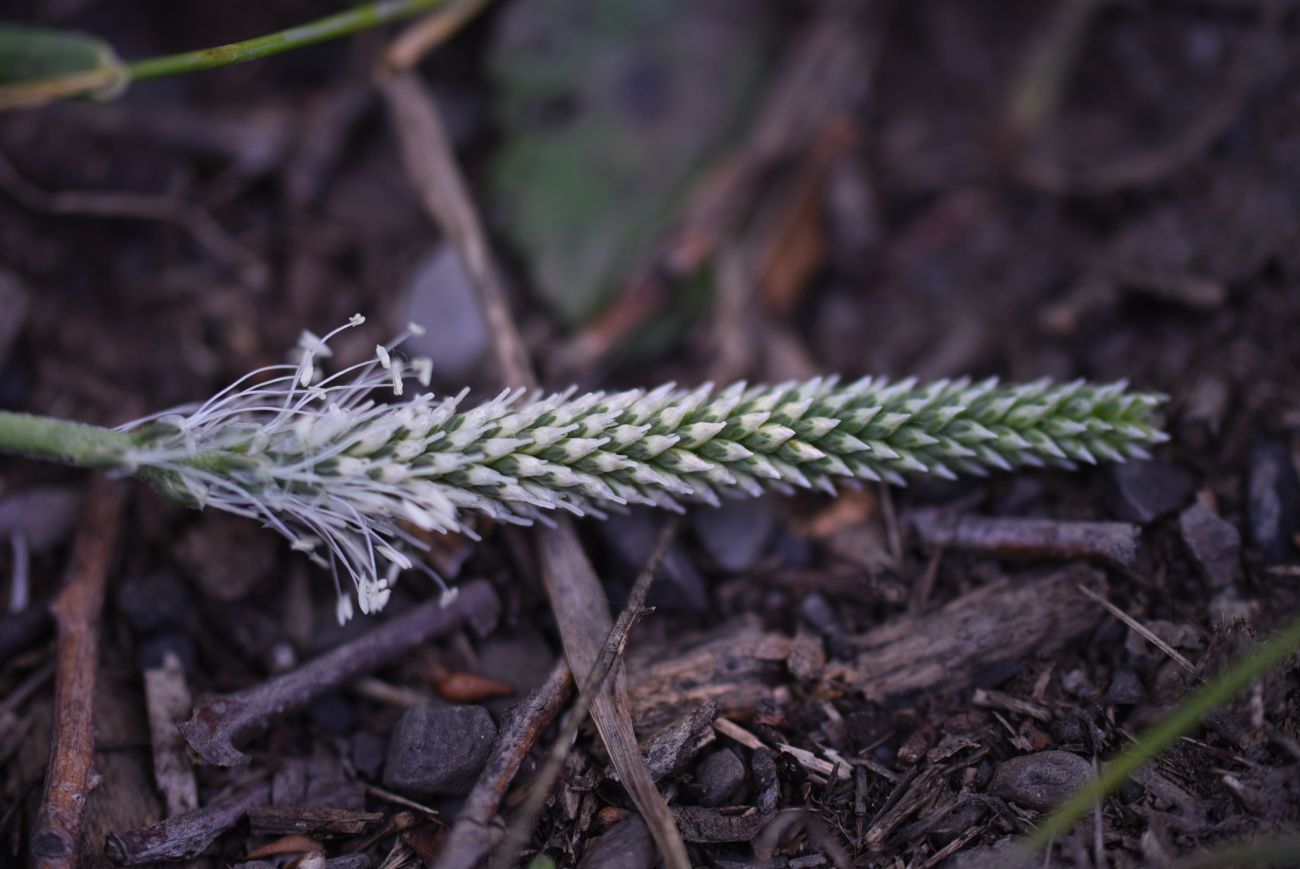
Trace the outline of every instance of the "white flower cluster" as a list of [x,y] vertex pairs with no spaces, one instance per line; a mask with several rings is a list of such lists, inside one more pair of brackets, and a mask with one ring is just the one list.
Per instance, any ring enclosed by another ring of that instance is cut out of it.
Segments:
[[[174,498],[260,519],[338,574],[339,566],[353,581],[363,613],[383,607],[398,571],[421,565],[406,553],[426,546],[412,530],[473,533],[467,513],[525,525],[558,508],[577,515],[601,514],[600,508],[642,503],[677,510],[682,502],[814,487],[833,494],[837,485],[882,480],[900,485],[908,474],[954,475],[1023,466],[1062,465],[1146,456],[1146,447],[1164,440],[1152,417],[1161,397],[1127,391],[1125,384],[1037,383],[1013,386],[962,379],[928,384],[865,378],[844,386],[833,377],[768,386],[674,388],[576,395],[573,390],[539,397],[511,389],[474,408],[462,408],[467,392],[440,398],[424,390],[401,401],[377,401],[375,395],[402,396],[412,384],[430,385],[430,361],[401,358],[395,347],[419,328],[412,326],[402,338],[377,350],[374,358],[326,377],[315,367],[340,329],[322,338],[304,333],[297,365],[271,366],[251,373],[197,407],[173,410],[126,426],[135,438],[126,463]],[[339,619],[351,616],[351,596],[340,591]]]

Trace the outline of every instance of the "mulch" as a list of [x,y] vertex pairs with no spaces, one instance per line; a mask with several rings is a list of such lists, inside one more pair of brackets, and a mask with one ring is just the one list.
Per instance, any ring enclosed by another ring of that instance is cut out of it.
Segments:
[[[1262,636],[1287,622],[1300,604],[1300,159],[1300,19],[1291,3],[1041,4],[1009,1],[877,2],[851,13],[789,3],[754,122],[700,172],[661,239],[602,316],[566,330],[530,289],[528,253],[504,245],[482,182],[498,139],[483,65],[505,9],[491,10],[415,69],[377,84],[370,76],[388,41],[375,33],[240,67],[141,86],[114,103],[60,105],[0,117],[0,406],[107,424],[205,396],[250,368],[279,361],[304,327],[320,333],[360,310],[369,321],[336,352],[357,357],[405,323],[421,263],[444,242],[486,233],[495,265],[464,277],[513,325],[514,361],[478,364],[467,378],[479,390],[535,374],[544,386],[646,386],[714,377],[778,380],[821,373],[1117,380],[1167,394],[1168,443],[1151,462],[795,497],[693,510],[664,536],[666,517],[643,511],[545,533],[481,524],[482,540],[436,538],[429,562],[462,592],[449,610],[422,578],[401,582],[384,613],[338,626],[329,580],[255,523],[175,507],[139,484],[97,485],[83,472],[0,459],[0,583],[12,602],[0,618],[0,863],[97,866],[171,861],[189,865],[474,866],[519,815],[585,676],[658,540],[668,543],[616,675],[593,706],[608,743],[587,723],[563,760],[522,847],[561,866],[653,866],[663,830],[640,819],[657,792],[694,866],[1007,866],[1016,842],[1096,769]],[[1051,850],[1052,865],[1142,867],[1292,828],[1300,818],[1300,698],[1294,661],[1261,681],[1134,778]],[[68,4],[30,14],[97,31],[140,54],[231,39],[310,17],[307,3],[278,2],[159,15],[150,3]],[[485,707],[470,779],[430,790],[410,785],[410,710]],[[642,348],[634,339],[697,290],[703,272],[712,291],[669,339]],[[467,199],[432,199],[412,159],[464,182]],[[420,150],[410,124],[438,105],[446,155]]]

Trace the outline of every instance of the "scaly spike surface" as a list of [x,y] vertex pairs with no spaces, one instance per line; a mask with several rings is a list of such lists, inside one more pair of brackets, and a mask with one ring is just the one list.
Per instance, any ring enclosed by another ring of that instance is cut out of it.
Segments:
[[[328,340],[305,334],[297,364],[270,367],[234,385],[203,404],[133,424],[137,444],[122,460],[178,500],[259,518],[323,563],[351,577],[363,612],[383,606],[397,572],[414,565],[407,552],[424,544],[410,530],[473,532],[469,514],[525,525],[559,509],[581,516],[637,503],[680,511],[682,503],[814,488],[833,494],[839,486],[878,480],[901,485],[911,476],[943,476],[1147,457],[1147,448],[1166,439],[1155,420],[1161,397],[1114,384],[945,380],[927,384],[867,377],[845,385],[832,377],[770,385],[682,388],[670,384],[651,390],[533,395],[510,389],[475,407],[466,407],[466,392],[445,398],[421,391],[398,402],[375,400],[383,392],[402,396],[411,382],[428,387],[430,363],[400,358],[393,344],[377,347],[375,359],[323,379],[315,361],[329,355]],[[351,597],[340,589],[339,620],[351,616]]]

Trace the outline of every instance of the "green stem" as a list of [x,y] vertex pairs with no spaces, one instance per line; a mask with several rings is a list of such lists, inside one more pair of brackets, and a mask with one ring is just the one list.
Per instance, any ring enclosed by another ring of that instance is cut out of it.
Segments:
[[280,31],[242,41],[205,49],[151,58],[127,64],[128,81],[136,81],[207,69],[244,62],[347,35],[412,16],[444,4],[449,0],[381,0]]
[[89,468],[110,468],[121,466],[124,450],[131,446],[133,441],[130,435],[105,428],[69,421],[17,413],[0,411],[0,452],[9,452]]
[[1037,849],[1047,845],[1053,838],[1066,832],[1101,799],[1119,787],[1138,769],[1202,722],[1266,672],[1279,665],[1300,648],[1300,616],[1266,642],[1261,644],[1206,686],[1183,702],[1179,707],[1159,722],[1136,743],[1107,765],[1097,779],[1077,792],[1041,825],[1027,841],[1029,848]]

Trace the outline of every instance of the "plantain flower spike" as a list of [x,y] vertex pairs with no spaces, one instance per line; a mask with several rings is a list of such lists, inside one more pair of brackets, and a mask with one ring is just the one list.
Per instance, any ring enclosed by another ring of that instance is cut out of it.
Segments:
[[[414,325],[368,360],[325,377],[316,363],[331,356],[330,339],[365,320],[359,316],[322,338],[304,332],[295,363],[254,370],[200,405],[175,409],[121,427],[133,437],[121,464],[180,501],[259,519],[334,573],[352,581],[363,613],[382,608],[399,571],[423,565],[408,554],[427,547],[416,531],[475,533],[469,519],[474,513],[504,523],[546,522],[550,510],[601,517],[604,509],[643,504],[679,511],[686,502],[718,504],[720,499],[815,488],[833,495],[838,487],[877,480],[902,486],[910,476],[929,474],[944,478],[1024,467],[1065,466],[1148,457],[1147,447],[1166,441],[1155,416],[1163,396],[1129,391],[1125,382],[1004,385],[995,380],[888,381],[870,376],[842,385],[835,376],[773,385],[675,387],[578,394],[573,388],[546,396],[509,388],[479,406],[466,406],[467,390],[443,398],[428,392],[432,367],[428,359],[405,359],[396,348],[419,328]],[[352,595],[339,589],[339,620],[352,615]]]

